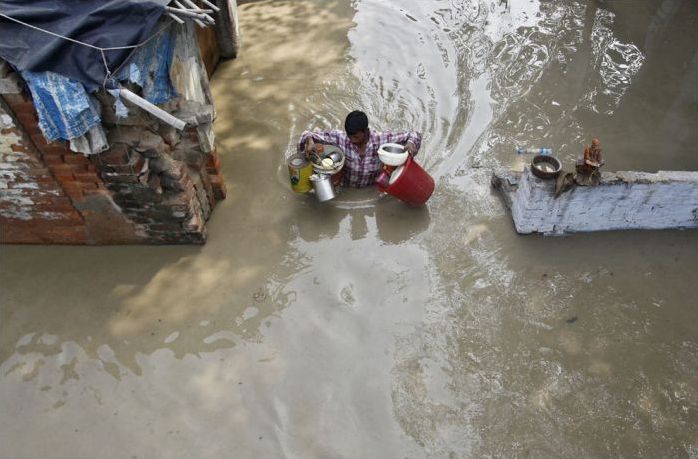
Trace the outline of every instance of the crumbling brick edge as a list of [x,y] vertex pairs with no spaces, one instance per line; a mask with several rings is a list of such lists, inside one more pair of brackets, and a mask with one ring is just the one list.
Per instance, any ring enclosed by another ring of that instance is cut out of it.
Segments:
[[67,142],[47,142],[41,132],[31,96],[14,74],[5,69],[0,74],[0,79],[17,83],[0,94],[1,139],[0,146],[0,244],[203,244],[207,237],[205,224],[217,202],[225,198],[226,190],[219,159],[212,140],[213,111],[211,106],[194,107],[197,120],[181,133],[148,117],[126,120],[124,125],[111,125],[105,121],[104,126],[108,133],[110,149],[102,153],[86,156],[70,151]]

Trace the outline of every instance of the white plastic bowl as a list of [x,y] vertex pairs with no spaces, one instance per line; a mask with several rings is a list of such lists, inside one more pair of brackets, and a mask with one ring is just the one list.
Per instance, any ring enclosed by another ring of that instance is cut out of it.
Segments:
[[402,145],[394,143],[382,144],[379,148],[378,153],[379,158],[382,163],[389,166],[400,166],[406,162],[409,154],[406,149]]

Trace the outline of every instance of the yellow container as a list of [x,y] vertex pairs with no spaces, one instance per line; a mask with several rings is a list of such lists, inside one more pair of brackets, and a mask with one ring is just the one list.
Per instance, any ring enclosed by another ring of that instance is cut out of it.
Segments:
[[295,154],[289,158],[288,165],[290,180],[293,191],[300,193],[308,193],[312,188],[310,177],[313,173],[313,168],[310,162],[301,154]]

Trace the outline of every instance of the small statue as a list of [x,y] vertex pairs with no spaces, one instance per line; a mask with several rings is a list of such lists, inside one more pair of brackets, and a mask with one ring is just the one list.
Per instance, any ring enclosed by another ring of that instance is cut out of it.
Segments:
[[591,144],[586,147],[583,154],[583,158],[577,161],[575,166],[576,170],[575,181],[578,185],[589,186],[589,185],[594,186],[600,182],[600,168],[604,163],[601,152],[600,142],[598,138],[593,138]]
[[587,146],[584,151],[584,160],[586,164],[593,167],[597,169],[601,167],[604,163],[602,158],[601,151],[600,142],[598,138],[593,138],[590,146]]

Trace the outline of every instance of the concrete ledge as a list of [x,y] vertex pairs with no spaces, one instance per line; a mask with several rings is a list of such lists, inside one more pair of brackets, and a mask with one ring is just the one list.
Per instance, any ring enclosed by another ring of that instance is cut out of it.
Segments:
[[627,171],[602,173],[600,185],[593,187],[577,186],[555,198],[555,180],[542,180],[534,176],[528,167],[521,173],[509,171],[495,173],[491,183],[501,194],[512,215],[517,232],[521,234],[540,233],[547,235],[560,235],[568,233],[596,231],[641,229],[698,229],[698,172],[678,171],[661,171],[654,173]]

